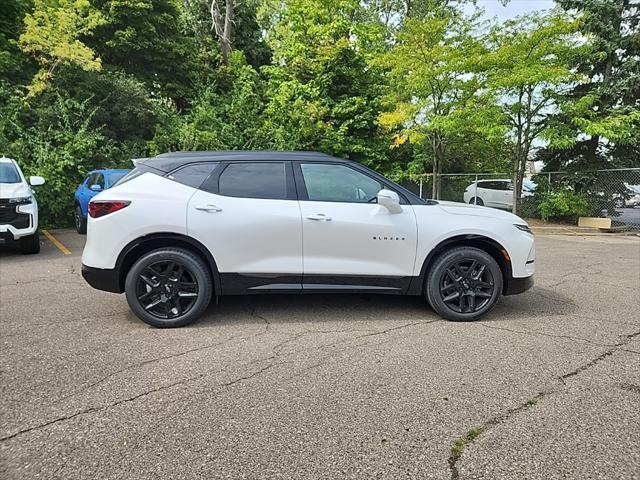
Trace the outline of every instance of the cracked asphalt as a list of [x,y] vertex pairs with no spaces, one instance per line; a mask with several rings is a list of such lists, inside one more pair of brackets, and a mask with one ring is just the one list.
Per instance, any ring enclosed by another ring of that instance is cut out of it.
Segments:
[[83,237],[64,231],[54,233],[73,253],[66,257],[46,242],[40,255],[25,257],[4,248],[0,253],[0,479],[334,479],[338,478],[499,479],[640,479],[640,239],[629,237],[538,236],[536,287],[521,296],[505,297],[481,323],[443,322],[417,297],[347,295],[226,297],[210,308],[205,318],[190,327],[172,330],[151,329],[130,314],[124,297],[96,291],[85,284],[79,273]]

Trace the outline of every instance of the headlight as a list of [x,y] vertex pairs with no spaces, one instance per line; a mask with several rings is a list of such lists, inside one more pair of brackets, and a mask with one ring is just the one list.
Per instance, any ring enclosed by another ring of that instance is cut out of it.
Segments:
[[519,224],[514,224],[515,227],[520,230],[528,233],[534,235],[529,227],[530,226]]
[[22,205],[31,204],[34,197],[30,196],[26,196],[28,197],[18,197],[9,199],[9,204],[14,205]]

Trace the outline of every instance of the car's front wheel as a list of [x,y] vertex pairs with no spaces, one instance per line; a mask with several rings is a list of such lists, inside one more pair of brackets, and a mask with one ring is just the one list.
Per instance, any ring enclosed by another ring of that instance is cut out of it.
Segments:
[[469,204],[474,204],[478,206],[484,206],[484,204],[483,200],[479,197],[474,197],[470,199]]
[[499,266],[493,257],[484,251],[473,247],[457,247],[443,253],[434,260],[426,280],[425,294],[429,303],[436,312],[445,319],[457,321],[468,321],[477,320],[491,309],[495,304],[502,291],[503,283],[502,273]]
[[155,327],[166,328],[183,326],[192,323],[202,315],[209,304],[212,294],[212,281],[208,268],[201,258],[186,250],[178,248],[163,248],[145,254],[130,268],[125,280],[125,295],[133,313],[146,323]]

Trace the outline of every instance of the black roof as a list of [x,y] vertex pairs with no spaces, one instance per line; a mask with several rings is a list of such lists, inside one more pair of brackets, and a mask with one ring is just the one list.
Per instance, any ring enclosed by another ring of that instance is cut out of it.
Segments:
[[192,163],[211,161],[241,161],[245,160],[258,161],[293,160],[303,160],[307,162],[324,162],[328,161],[337,162],[352,162],[349,160],[335,157],[318,152],[302,151],[185,151],[181,152],[172,152],[159,155],[155,157],[136,160],[136,164],[141,164],[164,172],[168,172],[184,165]]
[[411,204],[427,204],[432,202],[426,202],[407,189],[393,182],[370,169],[351,160],[331,156],[320,152],[304,151],[190,151],[165,153],[151,158],[144,158],[133,160],[136,165],[162,172],[165,174],[185,165],[202,162],[239,161],[281,161],[302,160],[306,162],[323,162],[348,163],[366,170],[383,184],[393,185],[393,189],[404,195]]

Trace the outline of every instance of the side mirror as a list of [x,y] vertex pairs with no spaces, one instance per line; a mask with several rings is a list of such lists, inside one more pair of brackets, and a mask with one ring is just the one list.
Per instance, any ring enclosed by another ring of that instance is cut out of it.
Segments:
[[102,187],[101,186],[97,184],[94,184],[90,186],[90,190],[95,191],[93,192],[98,192],[102,191]]
[[40,186],[44,184],[45,183],[45,179],[43,177],[39,176],[31,176],[29,180],[30,185],[33,186]]
[[403,211],[400,205],[400,201],[399,197],[397,193],[387,189],[383,189],[378,192],[377,197],[377,203],[382,206],[386,208],[392,213],[399,213]]

